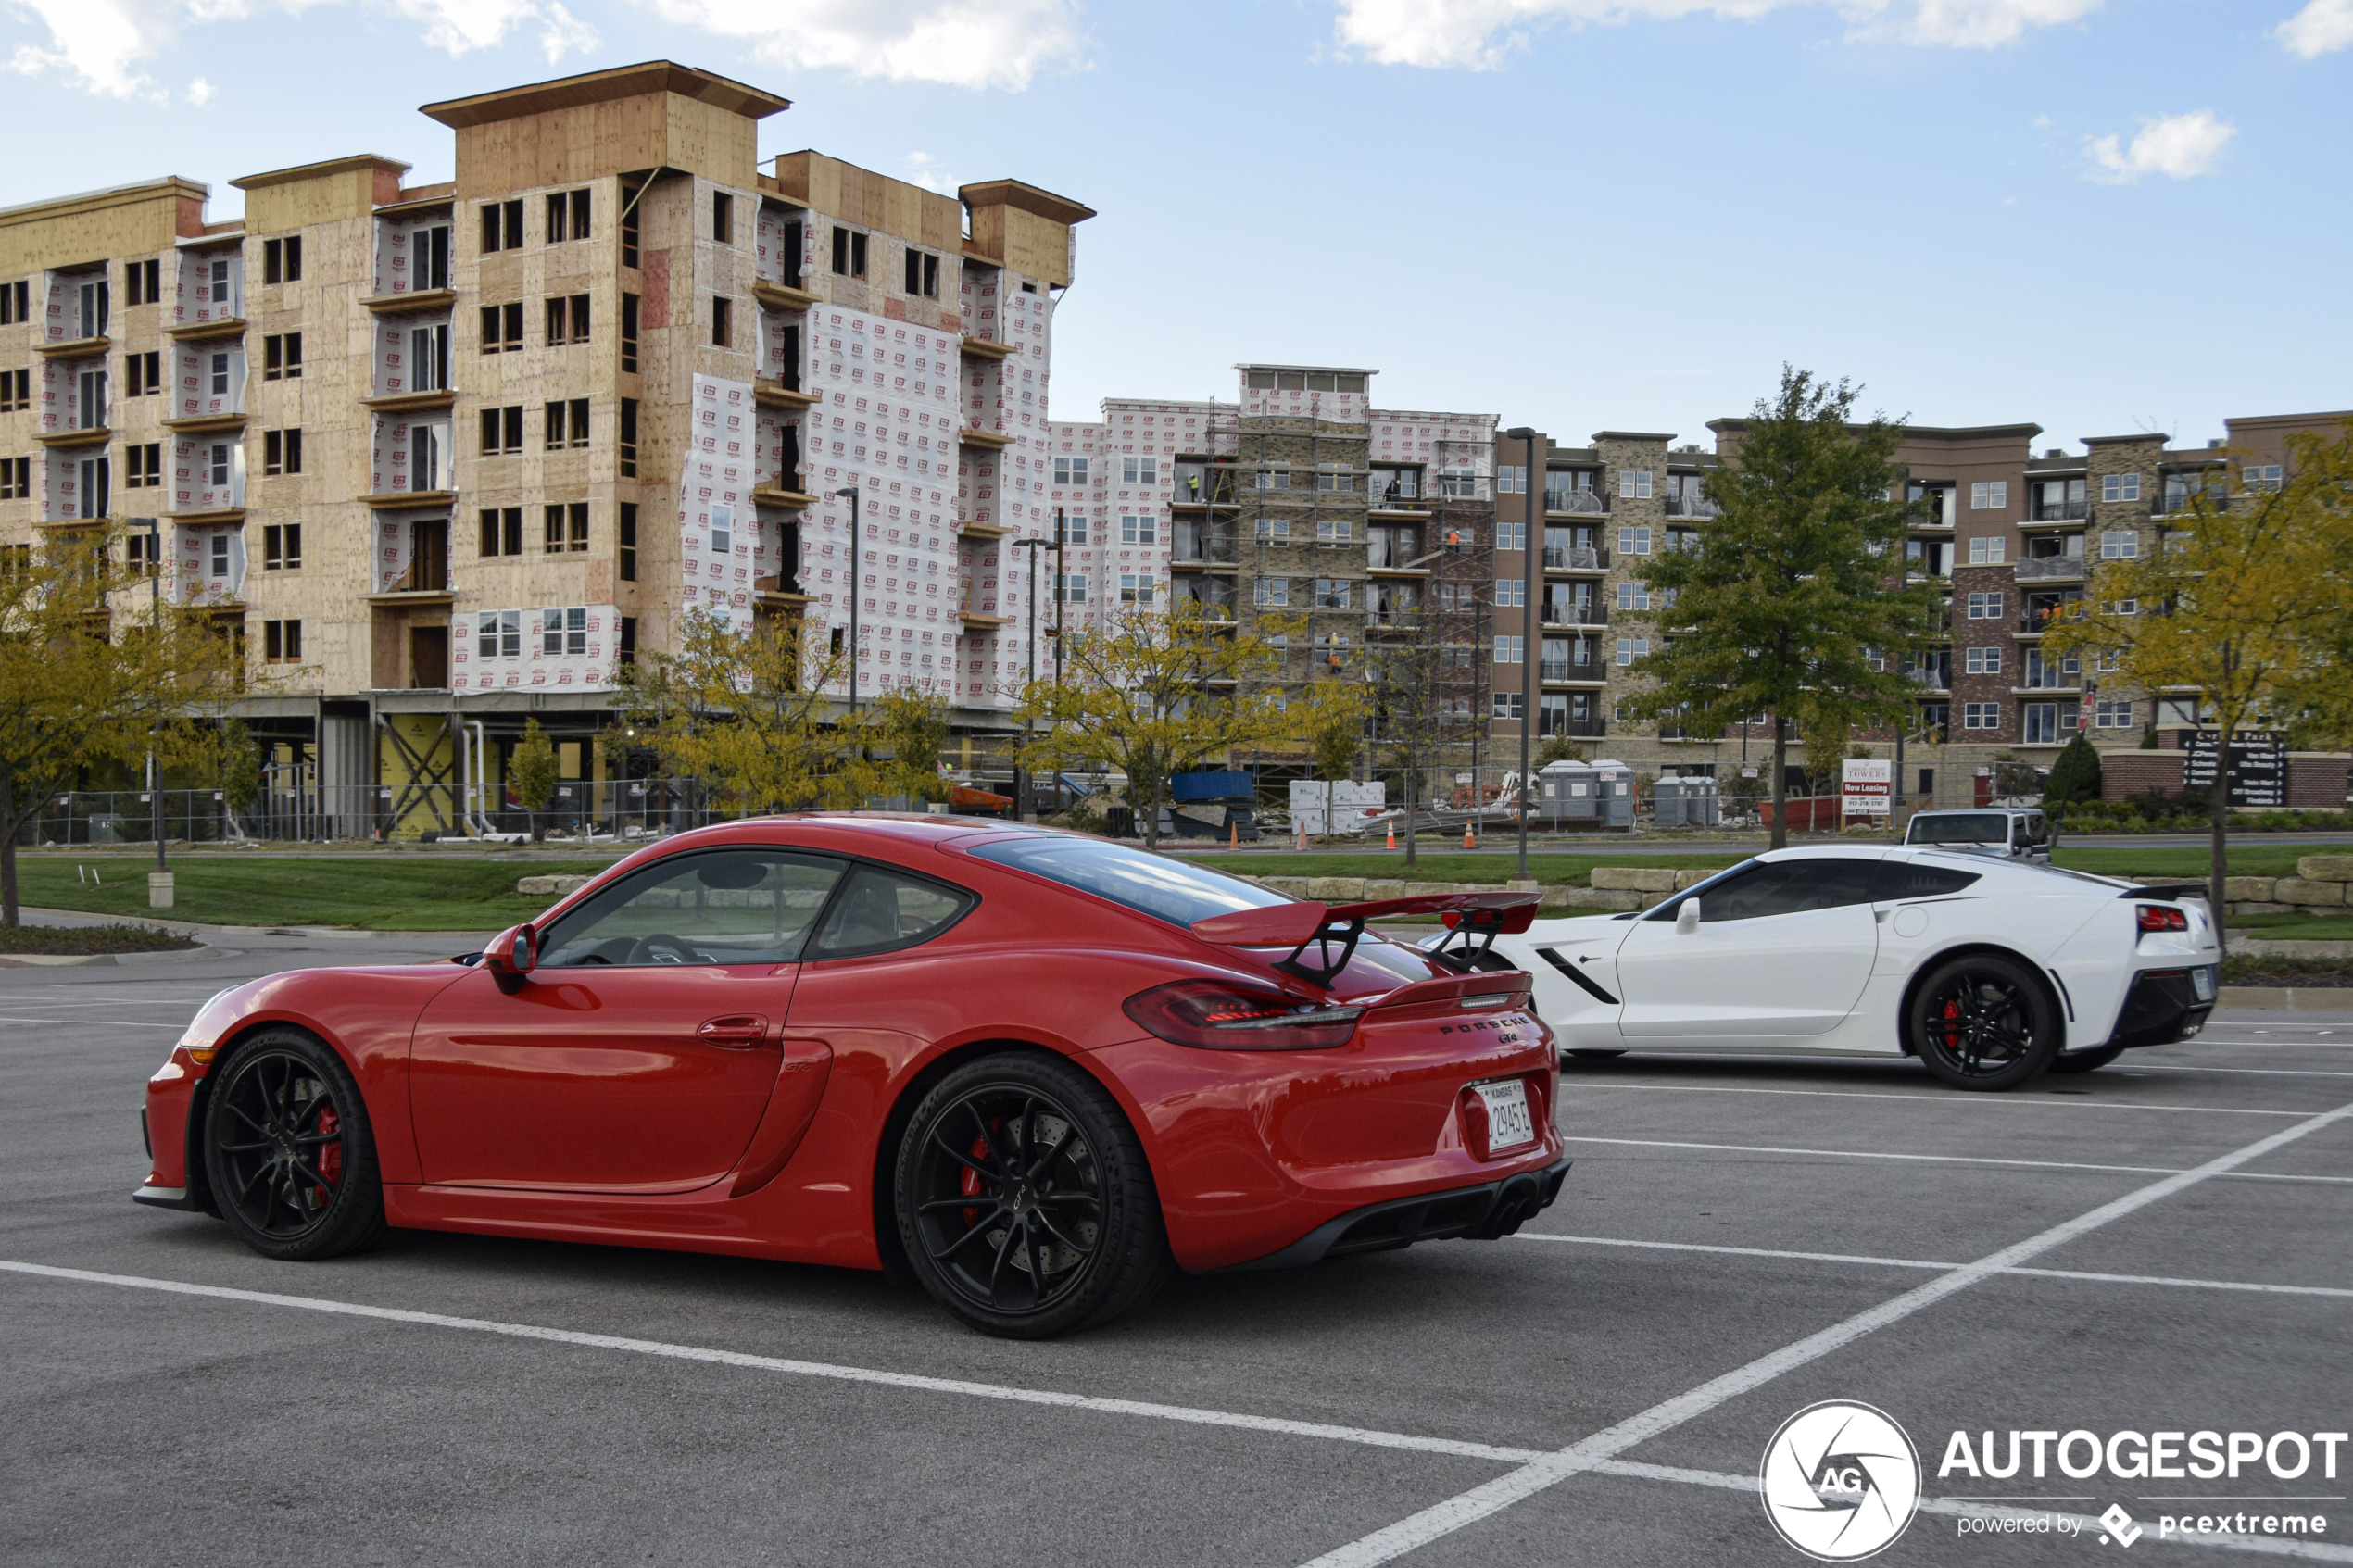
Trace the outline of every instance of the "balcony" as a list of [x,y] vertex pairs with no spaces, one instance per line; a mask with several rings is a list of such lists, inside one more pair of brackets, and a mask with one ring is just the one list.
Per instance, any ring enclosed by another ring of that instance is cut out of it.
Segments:
[[1172,504],[1178,506],[1229,506],[1237,504],[1233,471],[1229,469],[1198,462],[1179,462],[1174,465]]
[[1606,721],[1599,717],[1562,717],[1547,712],[1541,715],[1540,734],[1546,736],[1564,736],[1571,738],[1599,738],[1606,735]]
[[2021,611],[2017,620],[2017,630],[2021,634],[2043,634],[2065,621],[2080,618],[2082,602],[2078,599],[2064,606],[2031,606]]
[[2025,521],[2036,523],[2082,521],[2089,516],[2089,503],[2085,500],[2067,500],[2060,502],[2037,502],[2031,507]]
[[1590,627],[1608,625],[1608,605],[1602,600],[1549,599],[1542,606],[1543,624],[1550,626]]
[[1606,547],[1573,546],[1565,547],[1548,546],[1543,551],[1543,568],[1549,571],[1607,571],[1611,566],[1611,553]]
[[1541,661],[1540,677],[1541,683],[1554,684],[1604,684],[1606,680],[1603,666],[1593,662],[1577,663],[1569,660],[1545,659]]
[[1679,517],[1697,519],[1712,518],[1720,515],[1720,508],[1717,504],[1701,497],[1690,497],[1670,494],[1665,499],[1665,515],[1671,518]]
[[1548,489],[1544,493],[1544,506],[1548,513],[1565,515],[1600,515],[1608,513],[1608,496],[1604,491]]
[[2217,507],[2227,507],[2229,492],[2219,483],[2202,490],[2196,487],[2167,485],[2153,503],[2153,515],[2165,516],[2189,511],[2198,496],[2203,494]]
[[2086,575],[2086,566],[2082,557],[2025,558],[2015,564],[2014,577],[2017,582],[2082,582]]

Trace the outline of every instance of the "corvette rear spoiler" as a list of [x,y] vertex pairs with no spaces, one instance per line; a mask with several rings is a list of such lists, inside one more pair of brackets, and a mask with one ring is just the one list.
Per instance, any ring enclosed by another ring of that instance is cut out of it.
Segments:
[[[1484,933],[1491,943],[1494,932],[1525,932],[1533,921],[1540,897],[1533,891],[1429,894],[1336,905],[1302,901],[1229,912],[1192,922],[1189,930],[1198,938],[1223,946],[1290,947],[1290,953],[1275,966],[1325,986],[1346,967],[1368,920],[1416,914],[1452,914],[1456,931]],[[1305,956],[1310,946],[1318,948],[1314,960]]]
[[2182,883],[2136,885],[2119,894],[2120,899],[2150,898],[2171,901],[2184,897],[2205,899],[2210,897],[2210,888],[2204,883]]

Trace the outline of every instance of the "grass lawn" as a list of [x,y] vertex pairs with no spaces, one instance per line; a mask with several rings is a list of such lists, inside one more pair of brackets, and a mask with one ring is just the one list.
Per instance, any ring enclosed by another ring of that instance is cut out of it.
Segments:
[[2343,917],[2310,917],[2300,914],[2268,914],[2249,916],[2234,916],[2227,922],[2233,931],[2246,931],[2265,939],[2325,940],[2353,941],[2353,915]]
[[[484,931],[500,929],[533,916],[554,901],[547,896],[519,897],[512,889],[523,875],[598,872],[610,862],[476,862],[424,858],[174,858],[175,907],[168,911],[149,911],[145,879],[154,863],[147,856],[19,859],[20,900],[24,905],[136,918],[175,919],[208,924],[346,926],[395,930]],[[104,882],[95,887],[77,880],[77,866],[94,870]]]
[[[2063,842],[2055,860],[2062,866],[2105,875],[2180,876],[2186,880],[2204,880],[2210,872],[2210,852],[2206,846],[2068,848]],[[2353,854],[2353,846],[2333,843],[2266,844],[2235,835],[2228,847],[2229,874],[2243,876],[2295,876],[2302,856]]]

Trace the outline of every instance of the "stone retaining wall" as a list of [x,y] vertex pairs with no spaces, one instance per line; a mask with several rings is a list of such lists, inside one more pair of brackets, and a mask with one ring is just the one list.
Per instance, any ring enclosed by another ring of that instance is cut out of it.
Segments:
[[2316,855],[2300,857],[2296,877],[2227,877],[2223,884],[2228,914],[2238,915],[2300,913],[2320,917],[2353,915],[2353,855]]

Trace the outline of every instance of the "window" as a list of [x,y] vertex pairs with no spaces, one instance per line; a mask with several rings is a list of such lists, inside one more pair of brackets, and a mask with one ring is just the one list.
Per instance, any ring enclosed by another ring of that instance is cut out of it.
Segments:
[[0,412],[19,411],[30,408],[30,369],[19,369],[14,370],[0,370]]
[[1970,492],[1970,508],[1977,510],[2004,509],[2007,507],[2007,481],[1973,482]]
[[2098,729],[2127,729],[2133,725],[2135,704],[2130,699],[2112,699],[2101,698],[2095,701],[2095,727]]
[[546,403],[544,412],[544,434],[545,449],[551,451],[568,448],[585,448],[590,441],[589,400],[585,398],[566,400],[552,400]]
[[267,284],[276,284],[299,281],[302,277],[303,242],[299,235],[265,240],[263,245],[263,282]]
[[1088,578],[1086,573],[1062,574],[1058,579],[1057,592],[1062,602],[1068,604],[1082,604],[1087,602]]
[[771,849],[719,849],[665,859],[601,891],[549,927],[541,967],[714,965],[797,961],[842,872],[841,861]]
[[[134,306],[160,303],[160,270],[158,258],[129,261],[125,269],[126,305]],[[299,277],[299,240],[296,240],[296,272]],[[267,281],[277,282],[277,278],[271,277]]]
[[266,476],[296,475],[303,471],[303,432],[298,428],[264,431],[264,472]]
[[0,499],[18,499],[28,498],[31,495],[30,458],[25,457],[0,458]]
[[19,280],[0,284],[0,325],[18,324],[30,320],[29,280]]
[[1998,646],[1968,647],[1965,651],[1964,665],[1965,672],[1973,675],[1999,675],[2003,671],[2003,649]]
[[1150,605],[1154,601],[1154,578],[1150,574],[1122,573],[1121,578],[1120,599],[1123,604]]
[[298,570],[302,564],[302,524],[267,524],[263,530],[264,569],[268,571]]
[[1253,475],[1254,488],[1261,490],[1289,489],[1290,485],[1289,469],[1277,468],[1258,470]]
[[1496,471],[1496,490],[1498,494],[1526,494],[1528,489],[1528,468],[1523,465],[1498,465]]
[[1499,665],[1524,663],[1525,639],[1520,635],[1498,635],[1493,640],[1493,662]]
[[2071,702],[2065,704],[2040,702],[2023,704],[2021,745],[2057,745],[2060,741],[2062,729],[2074,730],[2080,727],[2080,705]]
[[634,502],[623,502],[618,505],[617,537],[619,558],[618,574],[621,582],[637,582],[637,546],[638,505]]
[[636,661],[637,641],[637,618],[630,616],[619,617],[616,648],[616,663],[625,666],[634,666]]
[[1648,655],[1649,648],[1647,639],[1640,637],[1616,639],[1615,654],[1617,666],[1627,667]]
[[[484,508],[480,514],[481,532],[479,554],[483,557],[518,556],[522,553],[522,509],[519,508]],[[483,657],[494,657],[487,652]]]
[[476,618],[477,636],[477,657],[483,659],[515,659],[522,656],[521,610],[483,612]]
[[160,351],[147,351],[141,353],[131,353],[125,358],[126,395],[133,397],[156,395],[161,391]]
[[300,379],[303,372],[303,340],[300,332],[264,336],[264,381]]
[[[588,548],[588,506],[585,502],[547,504],[544,509],[544,553],[585,552]],[[547,651],[551,653],[559,650],[551,647]]]
[[417,392],[449,390],[449,326],[446,323],[412,328],[409,335],[412,379],[409,390]]
[[487,408],[480,410],[481,453],[484,456],[519,454],[523,448],[523,406],[514,405],[497,408]]
[[2104,560],[2133,559],[2138,557],[2138,536],[2136,531],[2103,531],[2101,535],[2100,558]]
[[714,295],[711,300],[711,342],[714,346],[726,347],[731,346],[732,338],[731,324],[731,300],[725,296]]
[[1997,702],[1964,702],[1963,707],[1963,730],[1968,731],[1998,731],[2002,725],[2002,705]]
[[233,447],[231,443],[216,442],[210,445],[208,451],[208,476],[210,483],[216,486],[226,485],[230,481]]
[[2246,464],[2242,467],[2242,482],[2249,491],[2277,491],[2283,483],[2283,465],[2275,464]]
[[620,235],[620,262],[623,267],[638,268],[641,264],[641,228],[637,207],[643,189],[641,184],[623,183],[621,187],[622,213],[619,220]]
[[1058,514],[1055,526],[1057,542],[1065,546],[1086,546],[1088,542],[1088,519],[1082,514]]
[[1622,525],[1617,531],[1617,549],[1620,554],[1634,555],[1647,555],[1652,553],[1652,530],[1646,525]]
[[[1873,859],[1824,858],[1784,860],[1751,865],[1713,882],[1690,896],[1699,901],[1701,921],[1709,923],[1765,918],[1869,904],[1872,901],[1874,874],[1881,863]],[[1651,912],[1647,919],[1672,921],[1682,899],[1679,898]]]
[[2140,477],[2137,473],[2128,474],[2111,474],[2101,477],[2101,500],[2105,503],[2134,502],[2140,498]]
[[2004,593],[2000,591],[1969,593],[1965,613],[1969,620],[1999,620],[2004,614]]
[[523,245],[523,201],[517,199],[484,204],[481,209],[481,251],[486,254],[505,250],[520,249]]
[[1498,720],[1519,721],[1525,718],[1525,692],[1506,692],[1499,691],[1492,694],[1491,716]]
[[[568,295],[550,296],[546,301],[547,343],[550,345],[587,342],[590,334],[590,297],[586,293]],[[521,347],[519,332],[514,347]]]
[[[125,565],[133,576],[151,577],[156,576],[159,562],[156,547],[158,542],[156,536],[145,533],[134,532],[125,537]],[[0,574],[12,578],[21,574],[22,568],[16,568]],[[18,548],[30,551],[26,546]]]
[[1969,561],[1971,565],[1998,564],[2005,560],[2007,541],[2002,536],[1972,538],[1969,542]]
[[547,242],[552,244],[588,239],[591,233],[591,192],[587,188],[552,194],[546,196]]
[[1526,583],[1520,578],[1500,578],[1495,580],[1493,604],[1499,608],[1525,607]]
[[620,308],[620,370],[624,373],[636,373],[640,370],[639,351],[641,307],[640,296],[633,292],[621,295]]
[[1620,498],[1651,498],[1653,494],[1653,471],[1626,470],[1619,472],[1619,495]]
[[1325,578],[1315,580],[1315,607],[1319,609],[1336,609],[1344,610],[1353,607],[1353,584],[1348,581]]
[[1287,607],[1289,603],[1289,583],[1287,579],[1278,577],[1260,577],[1253,581],[1253,604],[1262,607]]
[[302,656],[302,622],[299,619],[264,621],[264,660],[273,664],[300,662]]
[[546,609],[542,613],[542,653],[546,658],[585,654],[587,649],[586,609],[584,606]]
[[214,352],[208,355],[208,383],[211,394],[215,395],[226,395],[231,389],[233,356],[226,350]]
[[622,398],[619,407],[619,431],[617,445],[619,477],[635,478],[637,474],[638,435],[638,399]]
[[[1495,548],[1500,551],[1518,551],[1527,548],[1527,524],[1523,522],[1512,522],[1497,521],[1495,525]],[[1470,542],[1466,539],[1463,542],[1466,545]]]
[[450,229],[445,224],[412,231],[413,287],[420,292],[447,290],[450,286]]
[[1156,544],[1156,518],[1147,515],[1122,515],[1120,521],[1122,545],[1151,546]]
[[832,271],[837,275],[863,278],[867,275],[867,253],[868,236],[864,233],[836,225],[832,231]]
[[126,464],[125,488],[146,488],[158,487],[164,483],[159,443],[129,445],[125,449]]
[[1638,581],[1621,580],[1617,585],[1617,606],[1622,610],[1648,610],[1650,607],[1650,595],[1648,585]]
[[1153,485],[1158,482],[1156,458],[1151,457],[1130,457],[1122,459],[1122,483]]
[[1083,457],[1058,457],[1053,459],[1053,484],[1061,486],[1086,485],[1088,482],[1089,458]]
[[486,355],[506,352],[518,352],[523,348],[523,307],[521,302],[481,307],[482,352]]
[[1289,519],[1261,516],[1255,521],[1255,533],[1258,540],[1278,543],[1288,542],[1290,530]]
[[937,298],[939,287],[939,257],[910,247],[905,254],[904,293]]

